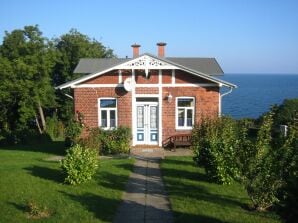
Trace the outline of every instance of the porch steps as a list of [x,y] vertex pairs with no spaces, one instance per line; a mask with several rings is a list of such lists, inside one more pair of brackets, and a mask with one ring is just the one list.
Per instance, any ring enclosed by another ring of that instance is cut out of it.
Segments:
[[164,153],[165,153],[163,148],[150,146],[137,146],[139,147],[135,147],[131,148],[130,153],[132,156],[148,158],[152,158],[163,159],[164,157]]

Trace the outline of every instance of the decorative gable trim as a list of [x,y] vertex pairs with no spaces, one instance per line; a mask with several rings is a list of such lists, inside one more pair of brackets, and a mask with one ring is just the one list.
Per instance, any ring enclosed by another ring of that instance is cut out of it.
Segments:
[[114,67],[116,69],[140,69],[144,70],[159,69],[177,69],[178,67],[168,63],[161,60],[148,55],[144,55]]

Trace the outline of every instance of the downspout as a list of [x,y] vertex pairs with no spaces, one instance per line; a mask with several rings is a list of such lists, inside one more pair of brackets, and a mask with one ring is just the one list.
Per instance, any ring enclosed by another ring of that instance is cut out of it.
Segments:
[[233,87],[228,87],[230,88],[229,91],[226,92],[222,94],[220,94],[219,105],[219,117],[221,117],[222,113],[222,98],[227,95],[231,93],[232,93],[233,89]]

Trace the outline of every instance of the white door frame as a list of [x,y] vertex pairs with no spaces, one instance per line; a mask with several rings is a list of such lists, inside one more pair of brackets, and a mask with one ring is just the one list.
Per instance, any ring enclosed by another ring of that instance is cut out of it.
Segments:
[[[135,137],[134,138],[134,144],[139,145],[158,145],[159,143],[159,133],[160,129],[159,122],[160,116],[158,106],[159,108],[159,103],[156,101],[141,101],[137,102],[137,100],[135,103],[136,115],[137,116],[133,117],[135,124],[135,129],[133,129]],[[151,111],[151,107],[156,107],[157,120],[156,121],[157,128],[151,128],[150,125]],[[137,123],[138,113],[138,107],[144,108],[143,109],[143,127],[138,127]]]

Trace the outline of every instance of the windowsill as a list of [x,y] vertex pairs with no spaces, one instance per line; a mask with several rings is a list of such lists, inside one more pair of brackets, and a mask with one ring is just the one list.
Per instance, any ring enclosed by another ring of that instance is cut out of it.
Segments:
[[176,129],[174,130],[181,131],[187,130],[191,130],[194,128],[192,127],[176,127]]
[[105,130],[114,130],[118,127],[108,127],[102,128],[104,127],[99,127],[100,129]]

